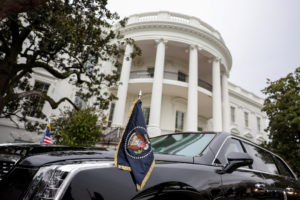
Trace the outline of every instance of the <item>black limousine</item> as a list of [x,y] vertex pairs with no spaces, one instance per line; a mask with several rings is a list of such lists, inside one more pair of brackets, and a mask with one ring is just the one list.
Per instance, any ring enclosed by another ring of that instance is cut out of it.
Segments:
[[176,133],[152,138],[151,141],[155,155],[156,165],[148,181],[143,190],[138,192],[129,172],[117,169],[114,165],[113,160],[114,152],[103,149],[91,149],[49,145],[27,144],[20,144],[0,145],[0,200],[6,200],[22,199],[27,200],[48,200],[52,199],[73,200],[126,200],[132,199],[136,200],[191,199],[223,200],[227,199],[242,200],[266,199],[271,200],[293,200],[300,199],[300,185],[298,179],[286,163],[279,156],[244,139],[225,133]]

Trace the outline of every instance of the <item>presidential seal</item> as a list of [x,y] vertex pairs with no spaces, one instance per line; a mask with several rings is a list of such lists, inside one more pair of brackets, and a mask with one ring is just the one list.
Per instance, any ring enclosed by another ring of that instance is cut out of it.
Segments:
[[152,149],[151,148],[150,142],[147,134],[147,130],[143,127],[136,127],[132,130],[131,130],[129,134],[127,135],[125,143],[125,151],[127,155],[135,159],[140,159],[144,158],[151,153]]

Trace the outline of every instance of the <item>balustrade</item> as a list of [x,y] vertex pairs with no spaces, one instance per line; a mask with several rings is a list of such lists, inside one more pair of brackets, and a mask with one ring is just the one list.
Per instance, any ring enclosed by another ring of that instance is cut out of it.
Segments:
[[[153,73],[146,70],[139,70],[135,71],[131,71],[130,74],[130,79],[150,78],[153,78]],[[183,82],[188,82],[188,75],[185,75],[185,80],[182,76],[182,78],[179,78],[178,73],[179,72],[164,71],[164,79],[173,80],[175,80]],[[212,87],[214,87],[209,83],[203,80],[199,79],[198,80],[198,86],[207,89],[208,91],[212,91]]]

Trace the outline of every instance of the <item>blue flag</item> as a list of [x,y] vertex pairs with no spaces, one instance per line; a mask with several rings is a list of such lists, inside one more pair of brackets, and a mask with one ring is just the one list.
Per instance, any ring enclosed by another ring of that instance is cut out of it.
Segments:
[[146,183],[153,169],[155,164],[153,152],[149,139],[145,122],[141,106],[142,104],[141,100],[139,99],[135,101],[134,105],[130,114],[129,120],[125,129],[123,133],[115,154],[115,166],[119,168],[124,170],[131,171],[133,177],[136,184],[137,190],[141,190]]

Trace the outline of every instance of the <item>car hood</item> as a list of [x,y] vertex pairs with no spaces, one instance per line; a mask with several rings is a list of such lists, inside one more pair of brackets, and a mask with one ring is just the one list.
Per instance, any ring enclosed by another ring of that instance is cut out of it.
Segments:
[[[53,163],[64,162],[77,162],[89,160],[108,160],[112,161],[114,158],[115,151],[110,151],[104,148],[94,148],[74,147],[51,145],[27,144],[18,145],[14,144],[15,145],[0,145],[0,160],[3,159],[7,160],[14,159],[14,163],[20,166],[27,167],[38,167],[49,164]],[[193,157],[188,157],[184,156],[163,154],[155,153],[155,157],[156,163],[171,163],[175,162],[186,163],[193,163]]]
[[[35,155],[33,155],[23,158],[19,163],[20,166],[29,167],[39,167],[48,164],[62,162],[72,162],[76,161],[97,160],[104,160],[113,161],[114,157],[114,151],[60,151],[56,152],[52,152]],[[176,162],[183,163],[193,163],[193,157],[179,156],[177,155],[155,154],[155,157],[156,163],[172,163]]]

